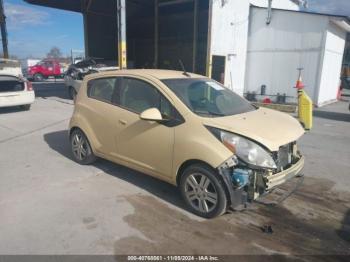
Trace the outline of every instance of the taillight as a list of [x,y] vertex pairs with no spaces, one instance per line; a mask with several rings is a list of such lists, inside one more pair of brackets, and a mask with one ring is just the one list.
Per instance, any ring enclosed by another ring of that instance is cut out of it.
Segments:
[[33,91],[33,86],[31,82],[29,81],[26,82],[27,90],[28,91]]

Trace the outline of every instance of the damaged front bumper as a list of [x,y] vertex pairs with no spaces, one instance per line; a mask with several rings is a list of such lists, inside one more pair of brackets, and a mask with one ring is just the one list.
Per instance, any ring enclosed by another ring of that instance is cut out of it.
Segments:
[[265,177],[266,181],[266,191],[269,191],[278,186],[299,175],[304,166],[305,160],[305,159],[302,155],[299,160],[293,165],[288,169],[276,174],[271,173]]
[[[272,191],[273,189],[298,176],[304,167],[305,158],[299,154],[293,156],[293,161],[291,165],[283,171],[277,172],[272,170],[262,169],[255,169],[240,165],[239,161],[234,157],[221,165],[218,169],[219,173],[222,177],[226,185],[230,200],[231,208],[236,209],[241,209],[246,206],[247,203],[251,202]],[[242,184],[238,186],[234,178],[234,177],[238,170],[241,171],[245,171],[245,174],[250,178]]]

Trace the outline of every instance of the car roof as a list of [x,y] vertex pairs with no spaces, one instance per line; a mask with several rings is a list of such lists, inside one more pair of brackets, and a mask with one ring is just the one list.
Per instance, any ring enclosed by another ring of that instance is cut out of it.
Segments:
[[182,71],[169,70],[153,69],[130,69],[126,70],[116,70],[105,72],[97,73],[100,75],[104,75],[104,74],[108,75],[115,74],[117,75],[122,74],[130,74],[140,76],[148,77],[150,76],[156,78],[160,80],[169,79],[200,78],[201,78],[205,77],[197,74],[190,73],[186,73],[186,74]]

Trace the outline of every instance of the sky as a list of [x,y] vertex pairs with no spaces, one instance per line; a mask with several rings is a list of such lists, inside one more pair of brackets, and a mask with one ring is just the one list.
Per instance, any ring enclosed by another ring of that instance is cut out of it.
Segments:
[[40,58],[45,56],[53,46],[59,47],[63,55],[70,54],[71,49],[84,50],[83,23],[83,19],[81,14],[73,12],[63,11],[28,4],[21,0],[4,0],[4,6],[7,26],[10,55],[14,55],[20,58],[25,58],[31,56],[36,58]]
[[[11,55],[15,55],[20,58],[32,57],[39,58],[44,57],[54,45],[59,47],[64,55],[69,55],[71,49],[84,50],[83,21],[82,15],[78,13],[57,10],[28,4],[22,0],[4,0],[4,6],[7,19],[7,25],[9,44],[9,51]],[[313,11],[344,15],[350,16],[350,0],[308,0],[309,4],[309,10]]]

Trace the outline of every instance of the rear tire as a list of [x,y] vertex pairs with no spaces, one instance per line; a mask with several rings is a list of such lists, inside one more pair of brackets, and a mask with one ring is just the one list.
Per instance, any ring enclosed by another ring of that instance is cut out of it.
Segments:
[[79,129],[75,129],[71,134],[70,139],[72,152],[74,157],[75,161],[83,165],[87,165],[91,164],[97,160],[97,158],[94,154],[91,147],[89,142],[85,134]]
[[31,106],[29,103],[28,105],[24,105],[20,106],[21,109],[25,111],[29,111],[31,107]]
[[33,80],[36,82],[40,82],[44,80],[44,76],[42,74],[38,73],[37,73],[33,76]]
[[76,99],[77,93],[75,89],[73,87],[69,87],[69,96],[74,102]]
[[215,170],[212,169],[203,164],[194,164],[185,169],[180,181],[180,188],[182,196],[187,205],[192,212],[197,215],[206,218],[213,218],[221,215],[225,213],[227,209],[227,197],[224,186]]

